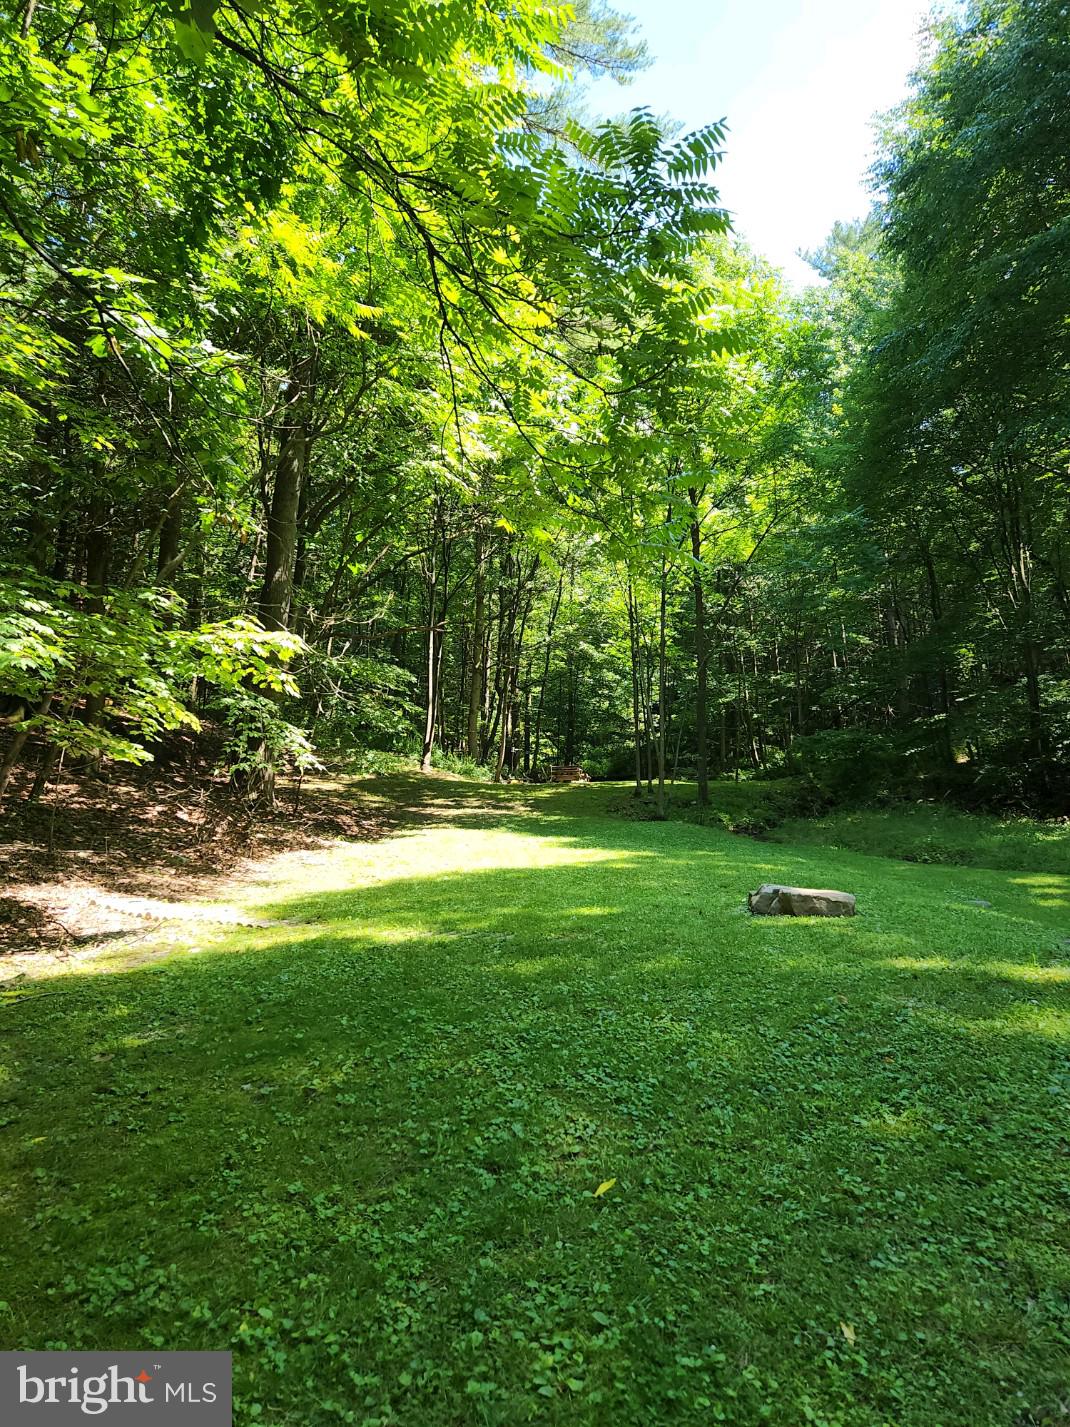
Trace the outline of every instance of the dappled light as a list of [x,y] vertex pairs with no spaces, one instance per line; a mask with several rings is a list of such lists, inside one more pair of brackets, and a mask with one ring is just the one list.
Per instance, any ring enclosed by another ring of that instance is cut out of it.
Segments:
[[[428,794],[427,820],[374,844],[345,846],[329,862],[248,895],[266,927],[225,927],[193,956],[171,945],[157,961],[90,972],[31,983],[11,1010],[5,1104],[11,1132],[11,1209],[36,1227],[13,1266],[37,1282],[41,1335],[57,1302],[81,1343],[158,1334],[192,1347],[225,1338],[255,1357],[262,1391],[286,1392],[288,1361],[320,1362],[322,1333],[342,1331],[353,1363],[377,1361],[399,1375],[472,1332],[471,1264],[478,1262],[479,1330],[502,1334],[503,1400],[524,1401],[534,1344],[550,1332],[583,1344],[585,1382],[657,1374],[664,1321],[681,1352],[720,1342],[729,1362],[753,1361],[763,1395],[785,1378],[808,1380],[840,1321],[913,1324],[919,1296],[954,1314],[966,1338],[997,1332],[1004,1308],[978,1287],[997,1276],[1000,1300],[1028,1312],[1038,1366],[1055,1338],[1054,1298],[1035,1299],[1055,1263],[1041,1248],[1058,1201],[1059,1162],[1043,1149],[1065,1143],[1070,966],[1044,961],[1049,913],[1032,878],[954,868],[913,868],[861,854],[786,847],[773,865],[763,845],[689,824],[622,823],[589,804],[560,811],[518,791],[477,812],[455,795],[446,811]],[[910,1330],[885,1369],[851,1387],[883,1403],[902,1373],[926,1385],[915,1412],[958,1423],[962,1384],[977,1366],[942,1334]],[[748,918],[743,895],[770,865],[813,883],[819,870],[860,891],[854,920]],[[978,875],[1003,915],[956,909]],[[812,1317],[817,1339],[768,1338],[768,1324]],[[121,1204],[167,1202],[150,1233]],[[141,1261],[149,1278],[112,1279],[104,1264]],[[100,1227],[92,1238],[77,1229],[86,1214]]]
[[[240,1427],[1070,1427],[1070,34],[1066,1],[904,0],[269,0],[17,0],[0,14],[0,1206],[0,1426],[142,1408]],[[200,1351],[230,1357],[234,1401],[166,1392]]]

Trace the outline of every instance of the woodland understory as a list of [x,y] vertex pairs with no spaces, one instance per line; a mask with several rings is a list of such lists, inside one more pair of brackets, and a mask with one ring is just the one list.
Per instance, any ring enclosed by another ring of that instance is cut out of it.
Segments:
[[177,5],[25,3],[3,19],[0,219],[3,484],[0,490],[0,795],[5,809],[37,803],[74,773],[86,797],[129,762],[166,789],[191,737],[202,779],[250,808],[270,809],[276,772],[386,767],[395,757],[501,779],[543,780],[557,763],[635,783],[664,815],[673,778],[693,778],[703,806],[713,778],[801,776],[819,803],[916,798],[1065,816],[1070,762],[1070,37],[1061,0],[979,0],[933,25],[909,101],[885,122],[871,218],[837,226],[813,262],[815,285],[798,294],[735,238],[714,184],[725,124],[683,134],[645,110],[592,122],[583,108],[586,78],[612,72],[624,83],[646,57],[628,22],[604,7],[415,0]]

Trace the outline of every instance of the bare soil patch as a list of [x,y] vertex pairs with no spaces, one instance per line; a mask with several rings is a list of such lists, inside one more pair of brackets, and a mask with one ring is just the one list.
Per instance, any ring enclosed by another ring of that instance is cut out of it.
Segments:
[[[404,812],[359,779],[306,781],[302,787],[280,783],[275,810],[251,812],[224,786],[176,771],[164,782],[157,769],[152,776],[62,777],[36,806],[21,801],[16,787],[0,820],[0,960],[43,954],[64,958],[79,948],[139,934],[177,917],[227,924],[254,924],[254,919],[218,903],[233,886],[270,858],[330,848],[339,841],[368,840],[386,835]],[[209,907],[192,905],[196,901],[217,903]]]

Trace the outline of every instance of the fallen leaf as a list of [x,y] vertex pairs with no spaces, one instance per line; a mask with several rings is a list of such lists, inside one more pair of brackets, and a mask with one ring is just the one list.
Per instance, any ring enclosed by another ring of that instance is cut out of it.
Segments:
[[597,1198],[605,1195],[610,1189],[614,1187],[617,1181],[616,1178],[611,1178],[602,1182],[594,1192],[593,1197]]
[[854,1346],[856,1341],[856,1336],[854,1327],[847,1323],[841,1321],[839,1325],[844,1337],[850,1346]]

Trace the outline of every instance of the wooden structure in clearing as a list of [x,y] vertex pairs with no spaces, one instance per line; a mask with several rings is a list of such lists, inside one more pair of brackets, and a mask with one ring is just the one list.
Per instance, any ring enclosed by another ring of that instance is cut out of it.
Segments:
[[551,765],[549,771],[551,782],[560,783],[566,783],[587,782],[591,781],[589,775],[578,765]]

